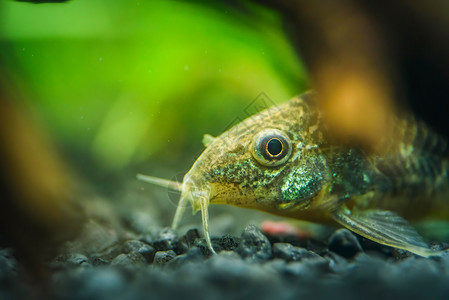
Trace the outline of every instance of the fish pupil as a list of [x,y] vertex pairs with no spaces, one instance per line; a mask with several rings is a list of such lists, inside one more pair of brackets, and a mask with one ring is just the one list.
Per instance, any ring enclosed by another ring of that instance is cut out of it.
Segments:
[[276,129],[265,129],[256,134],[253,139],[253,143],[251,149],[251,153],[254,159],[259,163],[264,166],[269,167],[276,167],[284,163],[290,156],[292,152],[292,148],[291,143],[286,135],[280,131]]
[[275,157],[281,154],[283,149],[283,147],[282,143],[279,139],[275,138],[273,138],[268,141],[266,149],[269,155],[273,157]]

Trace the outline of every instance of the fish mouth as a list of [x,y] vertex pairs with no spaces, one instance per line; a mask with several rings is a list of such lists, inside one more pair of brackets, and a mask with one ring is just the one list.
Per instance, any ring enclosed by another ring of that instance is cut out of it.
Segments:
[[173,181],[141,174],[137,174],[137,179],[153,184],[167,187],[174,190],[180,191],[181,195],[173,221],[172,226],[173,230],[177,228],[181,220],[187,206],[187,202],[191,202],[193,213],[201,211],[204,234],[208,246],[212,253],[215,253],[211,243],[209,232],[209,226],[208,207],[210,203],[211,195],[211,189],[210,185],[198,171],[197,164],[197,162],[185,176],[184,176],[182,184],[178,182]]
[[210,239],[209,228],[209,223],[208,208],[210,201],[210,195],[211,193],[209,184],[202,180],[195,179],[195,173],[193,167],[184,177],[182,185],[181,195],[179,203],[173,221],[172,226],[173,230],[177,228],[181,220],[187,206],[187,203],[189,200],[192,206],[192,211],[194,214],[199,211],[201,211],[204,235],[208,246],[212,253],[215,253]]
[[208,184],[200,180],[195,179],[189,171],[184,177],[181,188],[181,194],[176,213],[173,222],[172,227],[177,228],[181,220],[183,214],[187,206],[188,202],[190,202],[192,209],[193,215],[199,211],[203,211],[203,207],[208,207],[210,198],[210,188]]

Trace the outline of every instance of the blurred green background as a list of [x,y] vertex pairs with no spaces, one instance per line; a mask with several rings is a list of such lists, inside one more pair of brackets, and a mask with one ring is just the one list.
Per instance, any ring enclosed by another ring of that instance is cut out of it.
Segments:
[[[139,209],[130,215],[130,223],[142,217],[141,228],[148,228],[148,215],[169,224],[179,194],[168,194],[171,201],[167,202],[167,192],[136,181],[136,173],[181,180],[203,149],[201,141],[204,133],[218,135],[237,119],[246,117],[246,109],[262,92],[274,103],[281,103],[309,88],[306,72],[282,29],[282,19],[274,12],[242,0],[239,5],[212,1],[71,0],[65,3],[47,4],[34,4],[5,0],[0,2],[0,70],[15,82],[11,89],[17,89],[24,95],[23,99],[37,121],[42,125],[68,164],[79,178],[97,193],[126,207],[131,203]],[[222,233],[230,233],[229,228],[233,226],[239,231],[244,227],[235,225],[235,219],[245,223],[250,220],[248,211],[234,208],[219,208],[234,215],[234,221],[214,215],[215,207],[211,215],[212,234],[221,223]],[[196,217],[195,225],[200,225],[200,218]]]
[[308,85],[305,72],[283,31],[280,17],[272,11],[247,3],[240,6],[228,6],[211,2],[110,0],[74,0],[64,3],[38,5],[4,0],[0,4],[0,60],[2,71],[8,74],[22,93],[35,118],[41,122],[69,164],[86,181],[107,194],[114,194],[123,183],[123,179],[134,180],[137,172],[168,178],[179,177],[188,170],[204,147],[201,142],[203,133],[218,135],[236,119],[245,117],[245,108],[263,92],[275,103],[283,102],[306,89]]

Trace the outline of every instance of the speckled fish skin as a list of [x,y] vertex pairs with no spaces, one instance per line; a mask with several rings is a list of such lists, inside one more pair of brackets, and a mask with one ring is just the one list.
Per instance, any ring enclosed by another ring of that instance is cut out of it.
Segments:
[[[312,196],[319,192],[324,182],[331,180],[331,176],[326,168],[323,155],[317,146],[324,143],[323,136],[317,129],[319,118],[317,110],[310,110],[301,98],[295,98],[285,104],[271,108],[245,120],[216,138],[214,142],[207,147],[191,169],[192,179],[196,184],[201,186],[203,182],[207,182],[211,188],[210,203],[227,204],[264,210],[276,213],[291,215],[294,210],[306,205]],[[276,168],[262,166],[253,158],[251,151],[253,136],[264,129],[279,129],[287,135],[292,143],[293,152],[288,162]]]
[[[410,220],[431,217],[449,219],[449,166],[447,142],[410,116],[400,118],[392,116],[394,141],[389,143],[384,155],[366,154],[362,149],[349,147],[335,142],[330,137],[331,131],[325,127],[321,114],[316,106],[316,93],[310,92],[277,106],[273,107],[243,121],[213,140],[201,155],[183,181],[194,185],[196,190],[208,192],[210,204],[227,204],[266,211],[274,214],[328,224],[337,222],[362,235],[384,244],[408,250],[423,256],[425,245],[403,218]],[[254,136],[265,129],[275,129],[285,134],[291,142],[292,152],[290,158],[284,163],[275,167],[262,166],[252,155],[251,149],[254,145]],[[200,205],[192,198],[194,211],[200,210]],[[384,231],[393,231],[385,236]]]

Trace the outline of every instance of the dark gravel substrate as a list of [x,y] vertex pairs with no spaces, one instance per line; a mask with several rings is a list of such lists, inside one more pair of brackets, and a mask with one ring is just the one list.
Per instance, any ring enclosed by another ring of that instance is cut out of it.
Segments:
[[[142,235],[135,239],[117,243],[99,253],[92,254],[68,252],[59,256],[47,265],[51,276],[51,286],[45,297],[56,299],[138,299],[142,298],[161,299],[363,299],[449,299],[449,256],[427,259],[420,258],[407,253],[372,243],[344,229],[337,230],[326,243],[313,240],[302,240],[286,236],[266,236],[255,225],[246,227],[240,237],[224,236],[212,240],[218,255],[211,255],[195,228],[179,238],[171,229],[164,229],[152,234]],[[30,292],[37,288],[35,284],[25,284],[11,250],[4,249],[0,251],[0,299],[27,298]]]

